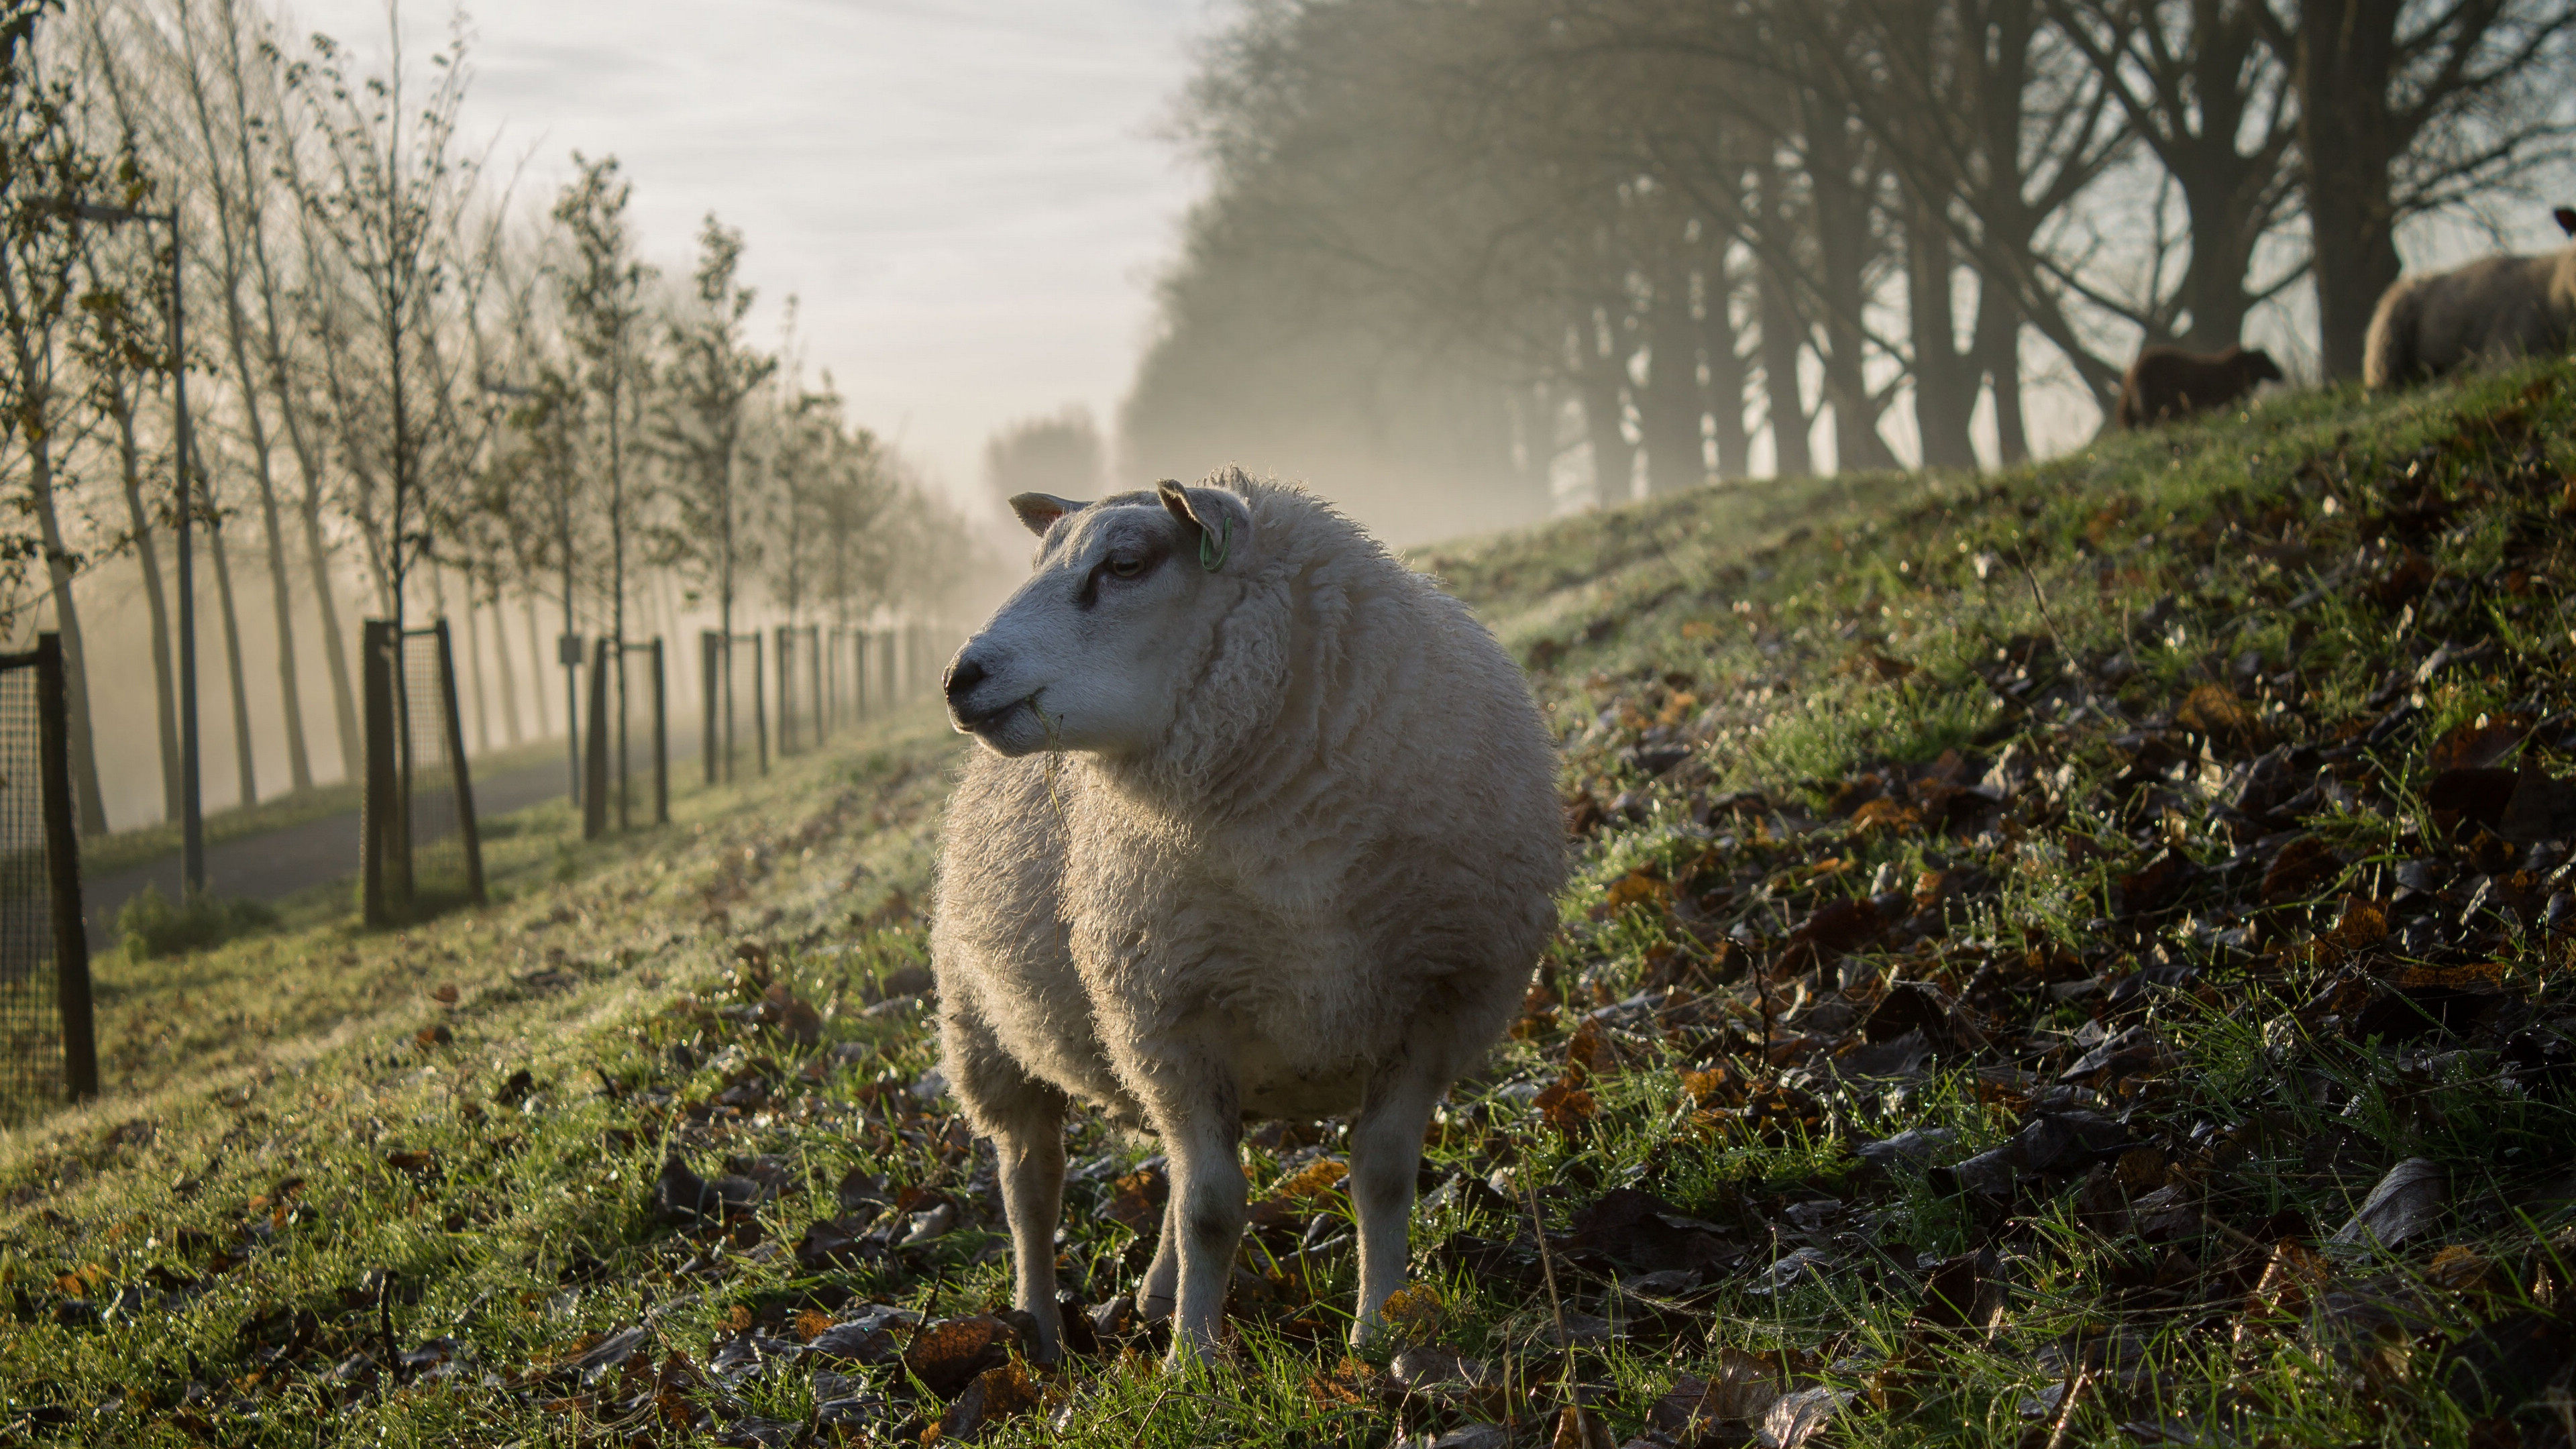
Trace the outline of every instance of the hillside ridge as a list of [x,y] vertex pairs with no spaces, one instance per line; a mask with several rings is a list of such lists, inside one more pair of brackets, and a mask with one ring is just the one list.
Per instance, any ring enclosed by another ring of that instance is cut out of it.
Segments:
[[135,1094],[12,1136],[0,1154],[0,1424],[100,1442],[399,1442],[1527,1444],[2563,1444],[2576,1343],[2563,1319],[2576,1150],[2576,860],[2576,372],[2537,364],[2388,400],[2310,393],[1981,479],[1893,475],[1714,488],[1414,554],[1524,659],[1561,748],[1578,875],[1519,1022],[1435,1121],[1396,1332],[1364,1354],[1340,1348],[1353,1281],[1337,1125],[1259,1124],[1245,1139],[1257,1205],[1229,1304],[1230,1360],[1175,1376],[1151,1367],[1161,1337],[1116,1310],[1148,1255],[1164,1183],[1151,1147],[1076,1125],[1063,1254],[1078,1352],[1055,1370],[1018,1356],[993,1173],[935,1076],[920,917],[936,808],[958,745],[927,715],[701,807],[678,828],[399,938],[307,933],[226,947],[201,970],[261,961],[289,991],[353,966],[389,1001],[359,1034],[200,1080],[166,1060]]

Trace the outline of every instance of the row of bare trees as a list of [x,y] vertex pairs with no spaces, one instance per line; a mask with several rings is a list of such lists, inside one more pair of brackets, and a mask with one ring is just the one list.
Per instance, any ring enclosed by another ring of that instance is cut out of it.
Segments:
[[[534,671],[543,605],[564,630],[627,638],[642,605],[672,628],[682,598],[713,609],[729,634],[746,606],[850,626],[932,608],[963,567],[967,531],[875,434],[849,420],[834,390],[747,333],[756,295],[741,277],[743,238],[709,215],[686,282],[670,283],[640,256],[617,161],[574,156],[574,177],[549,204],[526,198],[462,129],[470,72],[462,22],[434,55],[407,54],[397,14],[380,65],[325,36],[290,41],[261,0],[0,0],[0,397],[7,405],[0,471],[0,628],[59,628],[70,672],[76,788],[85,830],[107,827],[86,682],[109,663],[82,647],[82,581],[105,560],[131,555],[147,603],[165,792],[175,814],[177,779],[166,540],[179,515],[173,381],[184,369],[194,422],[189,511],[210,554],[244,804],[258,793],[232,553],[247,526],[264,568],[291,787],[317,780],[297,665],[299,629],[319,630],[343,779],[361,769],[346,603],[398,620],[462,612],[475,679],[498,673],[511,737],[519,735],[505,603],[520,605]],[[484,616],[498,671],[483,665]]]
[[1764,433],[1777,472],[1812,472],[1820,432],[1837,466],[1976,466],[1980,406],[1999,461],[2029,453],[2026,393],[2052,383],[2108,411],[2126,360],[2143,343],[2214,349],[2237,341],[2259,308],[2314,321],[2317,371],[2356,376],[2369,310],[2398,272],[2397,227],[2423,213],[2495,200],[2564,156],[2576,102],[2576,0],[1483,0],[1266,0],[1209,49],[1180,126],[1216,181],[1162,287],[1163,330],[1126,403],[1123,432],[1141,467],[1165,471],[1262,444],[1370,452],[1475,475],[1516,471],[1539,508],[1559,454],[1587,454],[1599,496],[1744,473]]

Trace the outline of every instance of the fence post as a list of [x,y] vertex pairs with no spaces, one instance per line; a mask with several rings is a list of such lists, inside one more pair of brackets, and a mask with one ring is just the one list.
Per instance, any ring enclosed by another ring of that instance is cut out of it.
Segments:
[[852,716],[855,721],[865,721],[868,713],[868,631],[859,627],[850,631],[854,650],[852,681],[853,685]]
[[434,625],[447,747],[452,769],[466,867],[469,900],[477,906],[485,904],[487,899],[476,815],[465,751],[449,623],[442,617]]
[[617,830],[623,834],[631,829],[631,772],[626,665],[629,649],[620,630],[616,635],[612,656],[613,678],[611,692],[613,696],[615,717],[614,764],[616,779]]
[[59,1011],[61,1017],[65,1082],[71,1101],[94,1098],[99,1091],[93,1006],[68,755],[67,698],[60,636],[52,631],[38,635],[36,651],[41,813],[45,840]]
[[597,641],[594,648],[585,764],[584,839],[596,840],[606,833],[608,812],[607,779],[608,768],[607,689],[612,642],[604,636]]
[[823,682],[827,666],[819,624],[808,624],[803,631],[808,659],[812,700],[810,712],[814,728],[813,741],[818,748],[826,742],[828,734],[827,704],[829,695]]
[[777,752],[782,759],[795,751],[794,724],[795,715],[792,687],[794,655],[792,626],[781,624],[773,629],[778,701]]
[[765,776],[769,763],[769,746],[768,723],[766,716],[766,686],[762,636],[755,630],[748,637],[753,646],[753,677],[754,726],[758,771]]
[[396,793],[391,659],[386,636],[394,627],[388,620],[367,620],[362,622],[362,687],[364,715],[365,775],[361,829],[362,921],[367,928],[384,928],[392,923],[391,897],[400,882],[388,879],[386,867],[393,834],[400,826],[395,817]]
[[718,780],[718,692],[717,677],[720,637],[715,631],[701,630],[701,642],[703,691],[701,703],[703,720],[702,751],[706,785],[713,786]]
[[669,823],[668,800],[667,702],[664,662],[664,640],[658,636],[651,643],[652,694],[654,715],[653,743],[654,752],[655,824],[664,825]]

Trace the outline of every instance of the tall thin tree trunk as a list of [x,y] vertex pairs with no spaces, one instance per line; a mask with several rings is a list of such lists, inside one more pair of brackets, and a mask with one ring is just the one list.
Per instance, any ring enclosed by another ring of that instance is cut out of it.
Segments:
[[473,704],[477,754],[489,754],[493,746],[487,699],[489,685],[484,666],[480,627],[470,572],[466,580],[463,608],[466,635],[467,671],[473,682]]
[[279,685],[292,790],[304,791],[313,783],[301,698],[299,670],[292,613],[292,589],[274,470],[273,446],[254,382],[247,337],[247,323],[235,298],[227,297],[231,355],[241,384],[241,404],[258,492],[278,652]]
[[490,602],[493,625],[493,639],[505,736],[508,745],[514,748],[525,741],[519,711],[515,670],[508,643],[506,613],[496,586]]
[[2006,288],[1981,280],[1974,350],[1993,402],[1997,436],[1998,464],[2007,468],[2028,459],[2030,453],[2026,428],[2022,379],[2019,370],[2019,315]]
[[2310,224],[2323,371],[2328,379],[2356,378],[2361,373],[2367,325],[2379,298],[2403,270],[2395,246],[2390,178],[2393,144],[2387,92],[2395,60],[2395,0],[2300,0],[2294,74],[2299,93],[2299,145],[2307,167],[2306,198]]
[[[324,478],[315,440],[308,433],[278,311],[285,298],[284,286],[271,267],[262,228],[250,227],[244,238],[257,280],[261,308],[257,338],[290,449],[296,459],[302,492],[297,502],[307,566],[311,574],[345,783],[364,779],[364,743],[348,668],[349,650],[339,622],[336,598],[330,575],[330,555],[319,521]],[[281,597],[286,592],[282,545],[272,551],[272,566],[279,571]],[[291,630],[281,629],[281,650],[292,664]],[[247,135],[235,137],[243,150],[245,173],[250,170]],[[290,711],[291,728],[301,730],[301,708]]]
[[169,605],[158,558],[158,542],[150,511],[143,497],[140,458],[132,402],[120,376],[108,379],[111,411],[115,414],[122,486],[146,602],[154,677],[165,821],[179,821],[182,812],[180,744],[176,712]]
[[1760,344],[1768,425],[1774,448],[1774,473],[1781,478],[1812,476],[1815,472],[1810,445],[1812,419],[1804,404],[1800,367],[1803,330],[1789,301],[1785,283],[1766,265],[1757,273],[1757,298],[1760,316]]
[[1508,416],[1519,443],[1519,462],[1514,470],[1518,491],[1531,502],[1531,516],[1542,520],[1554,512],[1552,466],[1555,455],[1555,394],[1544,381],[1507,390]]
[[625,527],[621,438],[620,389],[623,339],[621,334],[619,360],[612,365],[608,402],[608,433],[611,494],[612,592],[611,623],[614,706],[616,710],[615,751],[618,827],[621,833],[631,828],[631,778],[628,730],[629,708],[626,663],[626,622]]
[[1650,494],[1665,494],[1705,484],[1709,473],[1705,456],[1703,397],[1699,381],[1698,330],[1689,312],[1688,273],[1674,256],[1664,275],[1657,279],[1647,321],[1649,352],[1648,374],[1640,399]]
[[1968,430],[1979,380],[1973,359],[1958,351],[1953,285],[1956,263],[1950,236],[1937,210],[1939,199],[1920,196],[1909,186],[1904,197],[1910,335],[1914,354],[1914,400],[1922,467],[1975,470],[1978,462]]
[[1632,499],[1637,448],[1624,434],[1626,357],[1618,345],[1615,307],[1598,306],[1584,309],[1574,320],[1574,365],[1571,380],[1583,413],[1593,481],[1593,507],[1615,507]]
[[1870,259],[1867,200],[1852,176],[1856,162],[1838,104],[1818,97],[1807,108],[1813,119],[1807,129],[1812,193],[1811,216],[1819,274],[1824,395],[1834,410],[1837,472],[1893,467],[1895,460],[1877,429],[1865,376],[1861,315],[1866,299],[1865,273]]
[[[292,612],[292,587],[277,496],[273,445],[255,377],[251,318],[242,303],[241,289],[248,273],[243,233],[263,225],[258,197],[262,175],[248,153],[247,116],[235,108],[245,133],[227,138],[220,127],[197,46],[201,37],[191,18],[180,15],[187,57],[183,71],[207,162],[204,173],[218,229],[226,350],[240,387],[240,406],[259,498],[278,657],[278,677],[291,789],[303,792],[313,784],[302,706]],[[238,18],[226,3],[227,40],[239,40],[230,27]],[[228,149],[242,162],[238,172],[224,165]],[[242,59],[236,46],[230,53],[237,67]],[[244,79],[237,68],[232,77],[237,88]]]
[[338,595],[332,575],[332,548],[326,539],[321,520],[323,481],[316,461],[301,440],[296,443],[303,494],[297,502],[306,566],[309,571],[326,670],[331,687],[335,728],[343,764],[343,782],[356,783],[364,778],[364,746],[348,664],[350,650],[340,622]]
[[71,554],[65,546],[55,504],[51,452],[40,439],[27,448],[30,494],[38,520],[64,661],[69,762],[81,834],[102,837],[109,831],[99,777],[86,676],[86,650],[73,591],[75,575]]
[[346,783],[355,783],[364,779],[364,746],[348,669],[348,647],[341,627],[330,565],[331,552],[325,541],[321,523],[321,479],[308,469],[299,509],[306,557],[313,580],[315,602],[332,691]]
[[1620,385],[1608,375],[1606,361],[1595,358],[1578,380],[1593,471],[1594,501],[1596,507],[1616,507],[1632,498],[1636,445],[1627,440],[1623,428],[1624,409]]
[[531,666],[532,693],[535,703],[537,739],[551,738],[552,730],[545,670],[546,654],[542,646],[542,631],[538,613],[539,597],[532,591],[523,595],[524,611]]
[[241,806],[246,809],[256,803],[257,793],[253,737],[250,724],[239,627],[229,571],[228,557],[221,520],[209,517],[205,531],[216,580],[219,610],[224,636],[232,718],[235,737]]
[[697,678],[698,670],[679,666],[678,660],[696,657],[681,650],[681,613],[678,606],[675,581],[668,572],[660,577],[663,609],[668,631],[666,650],[673,687],[670,691],[668,703],[672,709],[689,708],[702,711],[703,701],[699,698],[704,682]]
[[1717,477],[1738,479],[1748,473],[1749,438],[1744,417],[1748,370],[1732,315],[1737,282],[1727,263],[1727,244],[1721,237],[1701,274],[1700,340],[1707,375],[1706,404],[1713,421]]

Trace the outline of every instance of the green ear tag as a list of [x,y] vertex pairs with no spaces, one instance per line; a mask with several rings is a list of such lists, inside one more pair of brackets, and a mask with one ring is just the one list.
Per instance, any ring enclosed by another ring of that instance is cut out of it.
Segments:
[[1230,514],[1219,512],[1224,536],[1216,541],[1212,552],[1211,547],[1212,534],[1202,527],[1199,555],[1203,569],[1209,572],[1218,571],[1223,565],[1230,551],[1231,518]]

